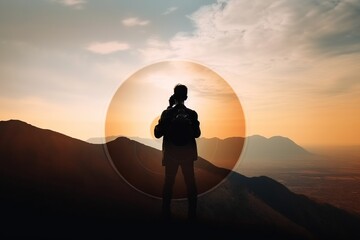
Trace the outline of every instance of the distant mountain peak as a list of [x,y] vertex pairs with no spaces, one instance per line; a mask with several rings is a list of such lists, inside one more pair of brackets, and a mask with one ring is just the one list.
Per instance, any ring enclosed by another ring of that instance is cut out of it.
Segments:
[[278,135],[274,135],[276,136],[273,136],[267,139],[278,139],[291,140],[289,138],[282,136]]
[[247,137],[249,138],[255,138],[264,139],[268,139],[266,137],[258,134],[253,135]]
[[281,136],[273,136],[267,139],[270,140],[279,141],[286,142],[290,142],[297,145],[294,141],[287,137]]
[[[34,126],[26,122],[19,120],[15,119],[12,119],[8,120],[0,121],[0,125],[1,129],[5,130],[6,129],[20,130],[21,129],[41,129],[41,128]],[[49,129],[48,131],[50,131]]]
[[121,136],[120,136],[116,138],[108,142],[108,143],[113,142],[126,142],[135,141],[127,137]]
[[[19,141],[28,141],[29,144],[35,141],[40,141],[40,137],[46,139],[51,137],[51,141],[57,139],[58,142],[60,138],[65,141],[74,140],[78,142],[84,142],[84,141],[69,136],[49,129],[46,129],[35,126],[23,121],[14,119],[9,119],[11,120],[0,121],[0,140],[8,141],[12,139],[13,140],[17,139]],[[36,133],[37,137],[35,140],[33,137]]]
[[269,138],[264,137],[260,135],[254,135],[247,138],[244,156],[245,162],[251,160],[251,164],[257,164],[260,166],[271,165],[276,162],[283,163],[285,162],[281,160],[286,160],[287,163],[292,160],[305,160],[314,155],[305,149],[297,144],[289,138],[282,136],[273,136]]
[[7,124],[11,124],[16,125],[14,124],[21,125],[28,125],[32,126],[32,125],[26,122],[20,120],[14,119],[10,119],[8,120],[1,120],[0,123],[2,125]]

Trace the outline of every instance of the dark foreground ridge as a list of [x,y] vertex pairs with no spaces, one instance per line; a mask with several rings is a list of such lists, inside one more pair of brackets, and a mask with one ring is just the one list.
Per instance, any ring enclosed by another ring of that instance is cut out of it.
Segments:
[[[174,217],[172,223],[162,223],[160,217],[161,201],[138,192],[128,185],[116,174],[106,157],[103,146],[99,144],[91,144],[48,130],[38,128],[17,120],[0,122],[0,203],[1,219],[0,236],[34,236],[50,238],[122,238],[129,234],[134,237],[146,235],[150,238],[156,237],[161,238],[217,237],[222,238],[227,237],[265,239],[359,239],[360,220],[357,216],[327,204],[318,203],[302,195],[294,194],[281,184],[267,177],[257,177],[249,178],[233,172],[215,189],[199,197],[198,220],[195,224],[186,221],[186,201],[179,200],[174,202]],[[159,151],[125,138],[114,140],[120,149],[140,147],[148,154],[159,155]],[[196,167],[215,176],[229,173],[200,158]]]

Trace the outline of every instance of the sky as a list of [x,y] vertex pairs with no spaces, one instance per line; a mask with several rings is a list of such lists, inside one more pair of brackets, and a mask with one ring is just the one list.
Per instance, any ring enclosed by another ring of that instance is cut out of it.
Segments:
[[[39,127],[51,129],[82,140],[94,137],[104,136],[107,112],[118,89],[129,78],[146,66],[164,61],[181,59],[200,64],[212,70],[227,82],[240,101],[246,122],[246,135],[258,134],[267,137],[279,135],[288,137],[300,145],[360,145],[360,0],[276,0],[272,1],[222,0],[177,1],[171,0],[145,0],[127,1],[105,0],[0,0],[0,120],[19,119]],[[167,107],[159,101],[153,111],[155,116],[161,107]],[[212,91],[222,93],[214,87]]]
[[154,133],[154,128],[158,121],[162,112],[169,104],[169,98],[173,93],[172,89],[180,82],[188,87],[187,99],[184,104],[191,109],[196,109],[201,130],[201,136],[207,138],[213,138],[215,137],[223,139],[231,137],[242,137],[246,136],[246,123],[243,110],[238,97],[229,84],[217,74],[208,68],[200,64],[181,60],[155,63],[143,68],[134,74],[124,82],[114,95],[107,112],[105,133],[106,137],[119,136],[151,138],[155,139]]

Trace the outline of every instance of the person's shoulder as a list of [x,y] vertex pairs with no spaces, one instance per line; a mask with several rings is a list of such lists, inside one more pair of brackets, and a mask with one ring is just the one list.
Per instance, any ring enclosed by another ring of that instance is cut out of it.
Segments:
[[174,109],[175,108],[171,107],[166,109],[162,112],[162,116],[168,116],[172,114],[173,114],[174,110]]
[[180,109],[184,110],[189,114],[193,115],[197,115],[197,112],[194,110],[182,104],[181,105],[177,105],[174,107],[170,109],[168,109],[172,112],[176,112]]
[[197,116],[197,112],[194,110],[186,107],[186,110],[191,114],[194,116]]
[[185,106],[183,107],[185,107],[187,111],[192,112],[196,112],[196,111],[192,109]]

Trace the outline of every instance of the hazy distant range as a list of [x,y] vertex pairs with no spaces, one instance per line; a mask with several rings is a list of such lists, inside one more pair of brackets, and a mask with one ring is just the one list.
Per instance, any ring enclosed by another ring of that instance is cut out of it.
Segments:
[[[189,233],[203,238],[216,236],[220,239],[229,237],[259,239],[360,239],[360,215],[347,211],[312,198],[312,194],[305,195],[294,193],[279,182],[267,176],[248,177],[238,171],[264,175],[260,171],[268,171],[268,175],[290,174],[304,190],[308,185],[295,174],[323,174],[329,176],[329,161],[323,166],[321,158],[304,150],[288,139],[281,137],[267,139],[257,136],[246,144],[244,151],[245,157],[237,167],[237,173],[214,165],[208,160],[200,157],[195,164],[195,170],[203,176],[212,176],[212,179],[227,176],[215,189],[199,196],[198,217],[196,228],[186,225],[186,201],[174,201],[175,226],[164,226],[159,220],[161,200],[150,197],[136,191],[117,175],[109,163],[104,150],[104,144],[92,144],[49,130],[36,127],[18,120],[0,121],[0,193],[1,227],[0,236],[36,236],[46,238],[83,238],[88,236],[101,239],[108,237],[117,238],[128,234],[137,235],[145,233],[155,237],[183,236],[188,238]],[[141,152],[151,164],[148,166],[161,166],[161,151],[124,137],[120,137],[108,143],[108,149],[113,151],[117,163],[125,164],[134,163]],[[199,145],[217,146],[212,161],[218,161],[219,153],[224,153],[226,158],[232,155],[223,151],[244,139],[230,138],[225,140],[215,139],[199,139]],[[144,175],[139,179],[135,173],[130,175],[141,181],[145,180],[145,186],[152,186],[153,180]],[[340,191],[329,191],[327,202],[331,200],[333,193],[343,197]],[[317,186],[321,181],[309,178],[313,181],[311,189]],[[295,151],[292,159],[286,153],[290,151]],[[149,175],[145,168],[140,170]],[[258,159],[265,156],[267,160]],[[352,172],[348,177],[355,176]],[[261,163],[268,165],[267,169]]]
[[[309,196],[321,202],[326,202],[349,211],[360,213],[360,171],[360,146],[318,147],[313,147],[306,149],[300,146],[290,139],[282,136],[276,136],[268,138],[258,135],[254,135],[246,138],[241,156],[237,164],[233,170],[247,176],[268,176],[282,183],[295,192]],[[203,138],[197,139],[197,145],[216,146],[221,157],[223,151],[220,147],[235,139]],[[131,139],[151,147],[161,150],[162,139],[153,139],[134,137],[128,137]],[[86,142],[99,144],[105,142],[104,137],[89,138]],[[107,137],[106,141],[111,141],[117,138],[118,136]],[[207,159],[204,153],[200,151],[199,155]]]

